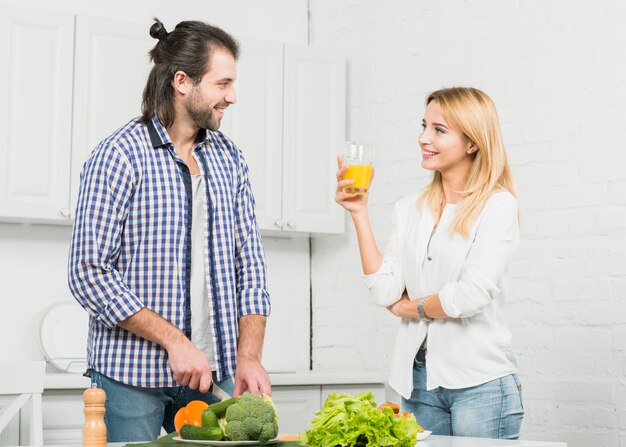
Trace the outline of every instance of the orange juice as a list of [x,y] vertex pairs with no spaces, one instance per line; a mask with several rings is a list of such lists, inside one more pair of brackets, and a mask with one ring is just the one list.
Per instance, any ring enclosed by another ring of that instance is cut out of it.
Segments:
[[353,164],[348,166],[347,170],[343,175],[343,179],[353,179],[354,183],[345,187],[344,188],[344,192],[351,193],[363,193],[367,192],[371,181],[373,171],[373,167],[368,164]]

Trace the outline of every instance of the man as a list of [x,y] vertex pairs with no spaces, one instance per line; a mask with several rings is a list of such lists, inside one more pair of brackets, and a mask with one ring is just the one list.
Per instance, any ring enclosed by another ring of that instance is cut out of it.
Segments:
[[88,374],[107,394],[105,419],[110,442],[156,439],[162,426],[171,433],[175,412],[190,401],[200,399],[209,402],[219,400],[209,391],[214,383],[231,394],[270,392],[269,378],[261,363],[262,344],[270,303],[266,287],[265,258],[254,212],[254,201],[249,184],[248,169],[240,151],[218,129],[226,108],[237,101],[234,88],[238,43],[225,31],[201,22],[183,21],[169,34],[157,19],[149,31],[159,41],[149,55],[155,63],[143,94],[142,117],[130,121],[98,145],[83,168],[70,254],[68,283],[75,298],[89,313]]

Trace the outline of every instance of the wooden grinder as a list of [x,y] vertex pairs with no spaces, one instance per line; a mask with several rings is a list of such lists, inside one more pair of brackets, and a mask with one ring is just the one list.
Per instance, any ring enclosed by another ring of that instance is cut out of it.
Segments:
[[96,386],[93,382],[91,388],[86,389],[83,394],[85,421],[83,428],[83,447],[106,447],[107,443],[107,435],[106,426],[104,420],[106,395],[104,391]]

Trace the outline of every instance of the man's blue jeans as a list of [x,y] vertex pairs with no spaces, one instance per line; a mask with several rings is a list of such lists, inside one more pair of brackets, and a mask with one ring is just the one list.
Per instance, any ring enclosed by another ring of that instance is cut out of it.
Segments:
[[[198,390],[193,390],[186,386],[154,388],[146,388],[127,385],[111,379],[95,371],[89,370],[92,382],[105,391],[107,397],[105,405],[105,423],[107,427],[107,442],[125,442],[148,441],[156,439],[160,433],[161,426],[169,433],[175,431],[174,422],[174,417],[177,411],[193,400],[201,400],[210,404],[221,400],[211,393],[202,393]],[[231,395],[234,390],[234,384],[231,378],[220,382],[216,382],[218,386]],[[215,382],[215,372],[212,378]]]
[[426,372],[424,351],[420,350],[416,359],[413,370],[414,388],[410,399],[402,399],[403,410],[412,412],[423,427],[437,435],[467,436],[506,439],[518,439],[524,412],[521,391],[521,384],[517,375],[513,374],[473,387],[458,389],[437,388],[430,391],[426,391]]

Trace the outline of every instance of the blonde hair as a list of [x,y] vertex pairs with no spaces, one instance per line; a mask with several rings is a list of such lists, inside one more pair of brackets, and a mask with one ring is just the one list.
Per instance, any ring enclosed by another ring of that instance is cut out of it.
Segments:
[[[426,103],[437,102],[446,121],[459,129],[465,137],[475,144],[478,149],[473,155],[473,160],[465,188],[461,193],[461,199],[457,207],[456,215],[450,227],[450,235],[457,233],[463,237],[469,237],[469,228],[493,193],[505,190],[516,196],[516,192],[509,163],[505,152],[495,105],[486,93],[474,88],[454,87],[436,91],[427,96]],[[419,198],[418,205],[427,204],[434,214],[438,216],[444,195],[441,172],[435,171],[431,182]]]

